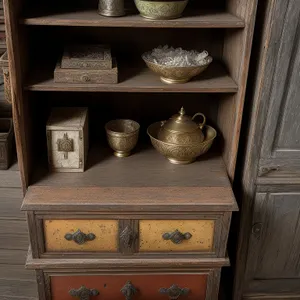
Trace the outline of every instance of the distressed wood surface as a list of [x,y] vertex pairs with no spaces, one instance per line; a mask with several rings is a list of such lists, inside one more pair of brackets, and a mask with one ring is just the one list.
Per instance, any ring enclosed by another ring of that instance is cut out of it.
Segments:
[[238,251],[234,299],[299,299],[299,290],[295,283],[299,276],[297,268],[299,262],[294,252],[298,252],[299,184],[299,129],[297,120],[299,113],[298,93],[299,87],[299,28],[300,2],[293,0],[285,1],[271,0],[261,4],[262,12],[262,18],[257,27],[259,32],[260,41],[259,52],[253,99],[249,106],[251,122],[249,132],[242,178],[243,190],[243,197],[240,236]]
[[[78,220],[44,220],[45,247],[46,251],[97,251],[116,252],[118,247],[118,220]],[[92,233],[96,236],[94,240],[85,242],[83,245],[79,245],[73,241],[69,241],[64,238],[66,233],[72,234],[79,230],[86,234]]]
[[227,73],[223,66],[214,61],[205,72],[189,82],[184,84],[175,84],[169,85],[161,82],[159,76],[147,68],[145,67],[141,68],[120,66],[119,71],[119,84],[113,84],[73,83],[55,83],[53,77],[53,70],[45,71],[44,73],[40,70],[35,73],[33,72],[31,76],[25,85],[25,89],[36,91],[60,91],[113,92],[142,92],[146,93],[163,92],[178,93],[176,92],[197,93],[229,93],[236,92],[238,88],[237,84],[232,79]]
[[[211,251],[213,245],[214,233],[214,220],[139,220],[139,249],[141,252],[182,251]],[[178,229],[183,234],[188,232],[193,236],[188,240],[184,240],[179,244],[175,244],[169,240],[165,240],[162,238],[163,234],[173,232]]]
[[156,21],[146,20],[137,14],[128,14],[121,18],[116,18],[113,23],[109,18],[102,16],[95,10],[83,10],[85,11],[63,12],[58,12],[51,14],[41,11],[31,12],[20,21],[22,23],[28,25],[69,26],[82,26],[97,27],[101,26],[106,27],[140,27],[175,28],[243,28],[245,24],[243,20],[227,12],[213,11],[187,11],[181,18],[174,20],[154,20]]

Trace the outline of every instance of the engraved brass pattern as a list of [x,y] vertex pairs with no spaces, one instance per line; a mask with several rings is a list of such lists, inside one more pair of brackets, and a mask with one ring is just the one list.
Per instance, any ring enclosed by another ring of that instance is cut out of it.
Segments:
[[90,300],[90,296],[95,296],[99,295],[99,294],[98,290],[94,289],[89,289],[84,286],[81,286],[80,288],[76,290],[77,289],[71,289],[69,292],[69,294],[73,297],[79,298],[81,300]]
[[180,244],[182,241],[191,239],[192,235],[192,234],[188,232],[183,234],[178,230],[173,231],[175,232],[165,233],[162,236],[164,240],[170,240],[175,244]]
[[192,162],[198,157],[206,153],[211,147],[213,142],[217,135],[215,129],[210,126],[206,125],[204,127],[206,131],[205,140],[201,143],[197,143],[190,145],[175,145],[171,143],[168,143],[158,140],[157,135],[161,125],[159,122],[153,124],[148,127],[148,134],[150,137],[153,146],[156,150],[169,159],[170,162],[174,164],[187,164]]
[[159,292],[162,294],[166,294],[168,295],[170,300],[175,300],[179,298],[179,297],[183,295],[187,295],[188,294],[190,290],[187,288],[181,288],[179,287],[175,284],[174,284],[169,288],[163,288],[159,289]]
[[137,291],[133,284],[132,285],[131,281],[127,281],[127,283],[122,287],[121,291],[123,295],[124,295],[126,300],[132,300],[133,296],[135,295]]
[[95,234],[91,233],[87,234],[83,233],[79,228],[75,233],[71,234],[72,233],[68,233],[65,235],[65,239],[69,241],[73,241],[79,245],[81,245],[85,243],[87,241],[91,241],[95,239],[96,238]]
[[206,58],[208,64],[200,66],[180,67],[168,67],[154,63],[151,62],[146,59],[144,54],[142,57],[149,69],[161,76],[160,77],[161,81],[168,84],[172,84],[185,83],[189,81],[194,77],[198,75],[204,71],[209,65],[212,61],[212,59],[210,56]]
[[176,1],[162,1],[156,2],[158,1],[139,0],[135,0],[135,4],[140,13],[142,17],[150,19],[163,20],[179,18],[184,10],[188,2],[188,0]]
[[115,17],[119,16],[123,16],[125,14],[124,5],[124,0],[99,0],[99,14],[107,16]]
[[120,239],[124,246],[124,247],[129,248],[131,247],[136,237],[135,233],[134,232],[130,226],[126,226],[124,230],[120,233]]
[[68,138],[68,134],[66,133],[65,133],[62,139],[58,139],[57,141],[58,151],[60,152],[64,152],[64,159],[68,159],[68,153],[70,152],[74,152],[74,140]]
[[110,147],[115,151],[114,155],[118,157],[126,157],[130,155],[132,150],[136,146],[138,139],[140,125],[136,122],[132,120],[124,120],[120,119],[118,120],[113,120],[107,123],[105,127],[107,135],[107,139]]

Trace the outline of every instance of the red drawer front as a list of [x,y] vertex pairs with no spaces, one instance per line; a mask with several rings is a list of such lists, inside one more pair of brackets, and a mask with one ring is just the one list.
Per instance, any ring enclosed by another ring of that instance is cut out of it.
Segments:
[[160,294],[159,289],[164,288],[168,288],[175,284],[181,288],[188,288],[190,292],[186,295],[180,296],[179,299],[186,300],[205,300],[207,279],[207,274],[201,274],[194,275],[185,274],[175,275],[171,274],[153,275],[132,275],[96,275],[74,276],[51,276],[51,290],[52,300],[73,300],[79,298],[73,297],[68,293],[72,289],[79,289],[82,285],[89,289],[96,289],[99,291],[99,295],[90,297],[91,300],[125,300],[125,296],[120,291],[127,281],[131,281],[132,284],[137,290],[136,294],[131,298],[134,300],[168,300],[169,298],[167,294]]

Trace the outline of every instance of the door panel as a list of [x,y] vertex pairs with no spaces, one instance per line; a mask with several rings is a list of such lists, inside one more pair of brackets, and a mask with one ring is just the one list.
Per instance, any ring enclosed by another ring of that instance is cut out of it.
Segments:
[[299,96],[300,94],[300,78],[299,74],[300,64],[300,42],[299,35],[300,31],[299,20],[300,6],[298,1],[291,0],[288,4],[288,8],[285,16],[285,20],[279,40],[279,49],[276,57],[273,58],[273,63],[276,63],[271,85],[270,103],[264,132],[263,145],[261,154],[261,158],[285,158],[287,159],[294,158],[300,159],[300,126],[299,122],[300,108]]
[[253,270],[251,278],[263,280],[275,279],[300,278],[300,259],[299,255],[300,251],[300,193],[293,193],[283,192],[281,193],[259,193],[256,195],[253,220],[252,234],[250,240],[248,268]]

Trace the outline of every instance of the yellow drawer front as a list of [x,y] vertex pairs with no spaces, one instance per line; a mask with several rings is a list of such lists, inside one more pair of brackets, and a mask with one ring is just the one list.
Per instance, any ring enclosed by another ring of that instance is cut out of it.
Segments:
[[[140,236],[139,243],[139,250],[142,252],[179,251],[208,251],[206,252],[212,251],[214,234],[214,220],[140,220],[139,225],[139,232]],[[178,241],[178,235],[174,235],[177,229],[179,232],[179,244]],[[184,235],[183,239],[180,238],[180,234]]]
[[[103,252],[110,251],[116,252],[118,249],[118,220],[44,220],[44,231],[46,251],[103,251]],[[89,236],[80,243],[78,235],[74,238],[74,234],[80,232],[81,232]]]

